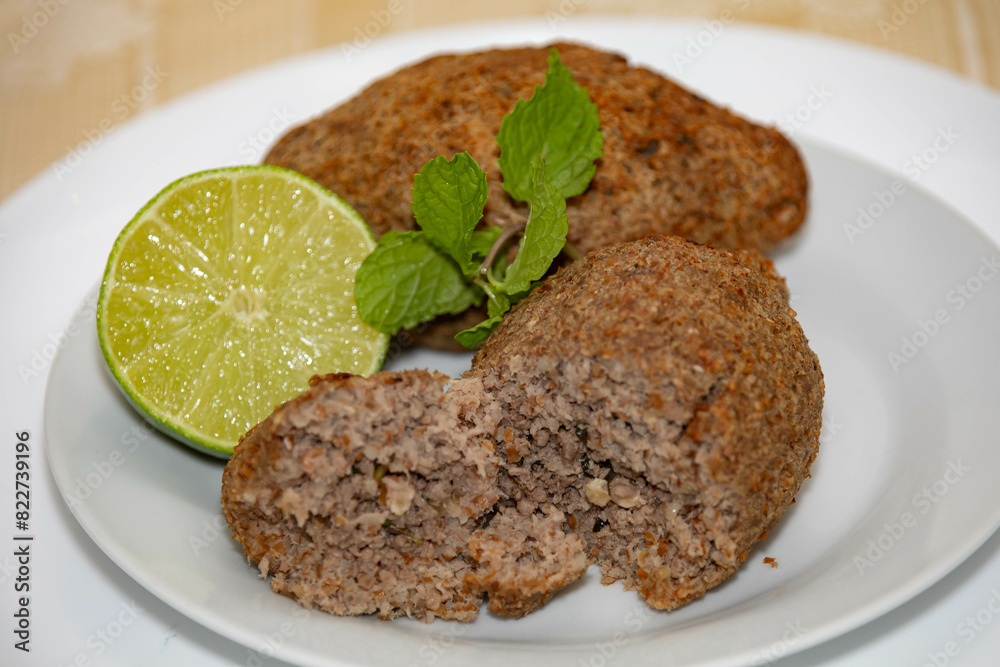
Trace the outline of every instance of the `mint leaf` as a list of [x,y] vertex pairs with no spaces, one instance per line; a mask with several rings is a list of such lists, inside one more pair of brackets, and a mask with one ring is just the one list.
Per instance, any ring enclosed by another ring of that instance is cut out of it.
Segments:
[[499,226],[492,226],[484,229],[475,231],[472,236],[469,246],[474,258],[478,258],[480,263],[488,254],[492,246],[503,232],[503,228]]
[[501,316],[507,312],[511,306],[511,301],[505,294],[501,293],[495,292],[488,301],[487,306],[487,313],[490,318]]
[[467,282],[459,266],[449,257],[437,249],[421,231],[402,232],[390,230],[382,236],[372,253],[366,258],[357,272],[354,293],[360,316],[366,323],[384,333],[395,334],[401,329],[409,328],[442,314],[457,314],[482,301],[483,293],[480,288]]
[[482,343],[496,328],[502,320],[504,315],[511,308],[511,301],[502,293],[493,293],[487,302],[488,319],[471,328],[456,334],[455,340],[469,349],[473,349]]
[[597,106],[589,98],[587,91],[573,80],[572,72],[562,63],[557,50],[551,50],[545,84],[536,88],[530,101],[518,100],[513,110],[502,120],[497,140],[501,148],[499,163],[503,177],[503,187],[515,200],[528,201],[533,191],[533,178],[530,164],[538,156],[543,156],[548,180],[564,198],[583,193],[597,169],[593,161],[602,156],[603,138]]
[[541,279],[565,244],[568,227],[565,200],[552,184],[548,183],[545,162],[541,157],[531,162],[532,180],[532,189],[529,194],[530,212],[515,260],[507,269],[502,281],[494,284],[497,289],[509,295],[514,295],[529,289],[533,281]]
[[513,303],[525,297],[542,277],[564,246],[568,229],[565,199],[585,191],[596,170],[594,161],[602,155],[603,140],[597,107],[562,62],[556,49],[551,50],[545,84],[536,88],[530,101],[518,100],[512,112],[503,119],[497,139],[501,149],[500,161],[504,189],[516,200],[529,203],[529,214],[514,262],[508,266],[502,247],[484,276],[478,270],[500,238],[511,238],[519,226],[506,235],[500,226],[475,230],[484,213],[488,189],[486,176],[468,153],[458,153],[450,160],[440,156],[427,163],[415,177],[412,192],[412,209],[421,232],[387,232],[356,274],[355,296],[361,318],[376,328],[391,335],[442,314],[457,314],[488,297],[488,320],[455,336],[467,348],[479,345],[495,329]]
[[483,214],[488,192],[486,175],[468,153],[464,152],[455,155],[450,161],[442,156],[437,157],[428,162],[414,178],[411,207],[418,224],[431,242],[454,259],[468,276],[474,273],[477,267],[469,247],[475,229]]
[[469,329],[462,331],[455,335],[455,340],[468,349],[473,349],[477,347],[489,337],[503,319],[502,314],[490,318]]

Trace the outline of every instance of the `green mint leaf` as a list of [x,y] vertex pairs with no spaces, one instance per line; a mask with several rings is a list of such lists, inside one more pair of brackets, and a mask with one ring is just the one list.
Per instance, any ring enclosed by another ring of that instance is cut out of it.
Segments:
[[511,308],[511,303],[507,296],[501,293],[495,293],[487,300],[488,319],[471,328],[458,333],[455,337],[456,341],[469,349],[473,349],[482,343],[496,328],[502,320],[504,315]]
[[480,262],[487,256],[492,246],[503,232],[503,228],[499,226],[492,226],[484,229],[475,231],[472,236],[469,246],[474,258],[478,258]]
[[497,140],[501,149],[499,163],[503,177],[503,187],[515,200],[528,201],[533,189],[531,163],[538,155],[544,158],[548,180],[564,198],[578,195],[586,189],[597,169],[593,161],[602,156],[603,138],[597,106],[589,98],[587,90],[574,81],[571,72],[562,62],[557,51],[552,48],[545,84],[536,88],[530,101],[518,100],[513,110],[502,120]]
[[485,320],[474,327],[460,332],[455,336],[455,340],[468,349],[474,349],[484,342],[500,323],[504,315],[498,315]]
[[547,180],[547,172],[544,159],[538,158],[531,165],[533,187],[529,196],[530,212],[515,260],[508,266],[502,281],[496,284],[497,289],[508,295],[514,295],[529,289],[534,281],[541,279],[565,244],[568,227],[565,199]]
[[412,192],[412,210],[418,224],[431,242],[454,259],[466,275],[473,275],[477,268],[469,247],[475,229],[483,214],[488,192],[486,175],[468,153],[458,153],[450,161],[442,156],[429,160],[415,177]]
[[363,262],[357,273],[354,293],[360,316],[366,323],[384,333],[396,334],[399,330],[409,328],[442,314],[457,314],[480,302],[483,296],[481,289],[467,282],[459,266],[430,242],[424,233],[416,231],[405,232],[389,231],[382,236],[374,250]]
[[494,292],[491,298],[488,299],[487,308],[487,313],[489,318],[501,316],[505,314],[511,307],[511,301],[504,293]]

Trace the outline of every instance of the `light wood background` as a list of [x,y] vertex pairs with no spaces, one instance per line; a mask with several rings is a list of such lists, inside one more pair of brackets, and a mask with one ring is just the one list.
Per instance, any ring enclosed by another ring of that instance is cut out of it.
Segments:
[[724,9],[737,7],[742,20],[812,31],[886,48],[936,64],[1000,89],[1000,0],[0,0],[0,27],[4,41],[0,49],[0,199],[92,135],[150,109],[153,105],[246,69],[304,51],[349,41],[374,18],[392,16],[377,32],[384,34],[456,22],[545,15],[549,12],[647,14],[675,17],[716,17]]

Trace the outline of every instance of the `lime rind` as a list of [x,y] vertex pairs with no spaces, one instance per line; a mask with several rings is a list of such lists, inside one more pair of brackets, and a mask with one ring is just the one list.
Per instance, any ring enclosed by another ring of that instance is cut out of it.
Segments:
[[[187,425],[184,419],[146,399],[122,367],[122,362],[116,355],[109,337],[107,308],[117,283],[118,260],[124,246],[129,242],[137,228],[151,220],[151,209],[162,205],[171,195],[183,192],[185,187],[221,178],[236,184],[242,178],[258,179],[277,175],[277,180],[302,186],[302,191],[315,197],[313,213],[306,215],[308,222],[301,225],[294,232],[303,233],[304,228],[312,224],[317,212],[326,212],[331,222],[336,218],[354,224],[349,226],[351,235],[359,231],[369,253],[374,246],[375,240],[370,230],[356,211],[334,194],[299,173],[279,167],[266,166],[232,167],[203,171],[180,178],[164,188],[137,213],[117,237],[110,253],[102,282],[97,308],[97,326],[101,350],[107,367],[130,404],[152,425],[163,432],[198,450],[223,458],[230,456],[235,443],[231,439],[218,437]],[[383,364],[390,337],[377,333],[362,352],[371,360],[366,367],[314,369],[310,372],[331,372],[345,370],[365,375],[376,372]],[[341,278],[333,272],[326,276],[329,281]],[[273,275],[281,267],[275,266],[270,268]],[[278,213],[265,214],[264,221],[269,220],[268,215],[281,215]],[[274,275],[263,277],[265,281],[274,279]],[[298,218],[302,217],[304,211],[298,210]],[[267,405],[267,413],[275,406]],[[364,257],[357,257],[357,264]],[[306,388],[300,385],[298,392]],[[212,258],[204,256],[209,263]],[[352,312],[356,317],[356,306]]]

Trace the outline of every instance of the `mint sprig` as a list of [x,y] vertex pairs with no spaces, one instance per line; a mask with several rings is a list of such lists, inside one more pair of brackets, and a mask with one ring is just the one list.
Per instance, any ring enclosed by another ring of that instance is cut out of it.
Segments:
[[503,228],[498,226],[492,226],[484,229],[475,231],[472,236],[469,246],[474,256],[485,258],[489,253],[491,249],[503,232]]
[[568,219],[565,200],[551,183],[545,168],[546,161],[539,156],[531,163],[532,179],[532,188],[526,199],[530,202],[529,216],[515,259],[507,269],[502,280],[495,284],[496,288],[506,294],[517,294],[530,288],[532,282],[541,278],[565,245],[568,228]]
[[473,349],[477,347],[492,333],[502,320],[503,316],[511,308],[511,301],[504,293],[495,293],[494,298],[489,300],[487,305],[488,319],[469,329],[459,332],[454,339],[468,349]]
[[373,251],[362,264],[355,277],[355,298],[361,318],[372,327],[392,335],[443,314],[458,314],[483,301],[483,290],[469,283],[457,263],[431,243],[423,232],[415,231],[402,232],[393,230],[383,234]]
[[412,192],[412,208],[416,221],[431,242],[451,256],[460,266],[467,276],[474,275],[478,268],[478,263],[474,262],[470,246],[474,230],[482,217],[488,193],[487,176],[468,153],[459,153],[450,161],[440,155],[427,163],[415,177]]
[[596,170],[595,160],[602,156],[603,136],[599,128],[600,121],[597,106],[590,99],[586,90],[574,81],[570,70],[562,63],[557,51],[552,48],[549,58],[545,84],[537,87],[529,101],[518,100],[513,110],[502,120],[497,140],[501,148],[499,163],[504,178],[503,187],[517,201],[529,201],[534,188],[534,178],[530,164],[539,156],[544,157],[547,180],[566,198],[580,194],[587,188]]
[[[356,275],[355,297],[362,320],[389,335],[444,314],[457,314],[487,299],[488,320],[456,335],[456,340],[470,349],[481,344],[498,325],[511,305],[527,295],[565,246],[568,227],[565,198],[583,193],[593,176],[603,143],[596,107],[552,49],[545,85],[537,86],[530,101],[519,100],[503,120],[497,140],[501,148],[500,165],[504,188],[517,200],[529,204],[528,218],[523,226],[476,228],[482,218],[488,194],[487,176],[468,153],[459,153],[449,160],[442,156],[430,160],[414,178],[411,206],[420,231],[385,233]],[[517,234],[521,234],[516,257],[508,266],[505,249]]]

